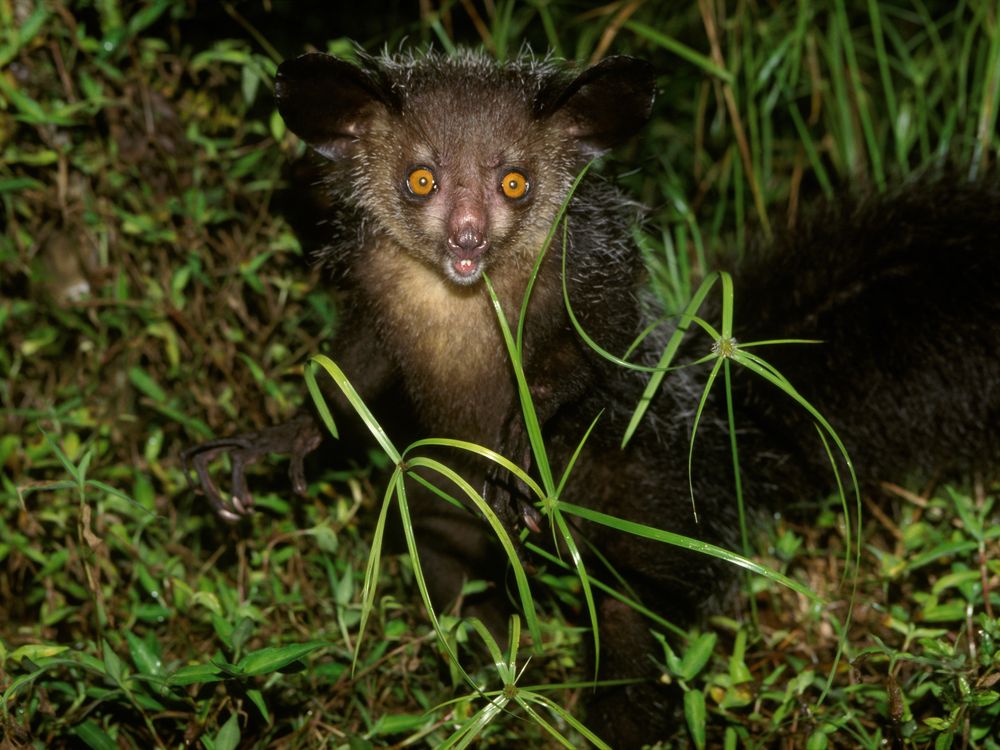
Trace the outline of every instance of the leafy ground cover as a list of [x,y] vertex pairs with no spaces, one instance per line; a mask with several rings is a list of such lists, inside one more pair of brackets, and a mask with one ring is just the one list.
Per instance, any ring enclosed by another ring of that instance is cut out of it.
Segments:
[[[1000,22],[993,2],[922,3],[833,0],[769,6],[617,2],[588,11],[564,2],[464,3],[370,17],[329,9],[252,2],[203,6],[181,0],[120,1],[0,0],[0,408],[0,747],[435,747],[474,740],[478,746],[550,747],[559,745],[513,697],[522,698],[575,745],[585,742],[560,710],[547,711],[537,693],[579,717],[588,691],[579,582],[551,566],[539,579],[543,649],[534,654],[501,713],[468,686],[426,623],[408,557],[384,558],[373,612],[360,642],[361,591],[386,464],[377,454],[316,475],[307,500],[292,500],[280,468],[254,477],[260,512],[238,527],[225,526],[187,486],[178,454],[192,443],[286,419],[306,397],[301,363],[324,348],[337,321],[336,306],[288,222],[287,166],[302,149],[274,112],[269,86],[277,61],[312,46],[347,53],[350,37],[365,45],[482,43],[503,57],[530,45],[583,61],[614,51],[647,56],[661,73],[656,115],[640,140],[604,167],[653,209],[639,236],[660,294],[679,309],[720,251],[743,252],[749,232],[767,233],[795,220],[802,203],[848,184],[879,188],[943,157],[975,173],[995,166],[1000,102]],[[862,561],[854,587],[842,586],[847,527],[834,503],[808,525],[781,518],[757,540],[761,560],[820,594],[823,606],[763,579],[748,579],[752,617],[720,617],[664,648],[664,674],[691,696],[671,747],[998,747],[998,521],[995,485],[975,477],[967,485],[892,486],[866,504]],[[513,671],[472,660],[464,663],[485,692],[504,689]],[[461,654],[482,635],[446,614],[442,621]]]

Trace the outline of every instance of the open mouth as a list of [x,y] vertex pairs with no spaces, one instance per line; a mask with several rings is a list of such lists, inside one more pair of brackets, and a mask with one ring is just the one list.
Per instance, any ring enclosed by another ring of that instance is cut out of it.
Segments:
[[456,273],[463,277],[470,276],[477,273],[480,265],[478,259],[466,258],[461,258],[453,261],[452,266]]
[[483,268],[482,257],[477,257],[473,258],[467,257],[456,257],[452,255],[445,260],[445,269],[446,273],[454,282],[465,285],[474,283],[478,280],[482,273]]

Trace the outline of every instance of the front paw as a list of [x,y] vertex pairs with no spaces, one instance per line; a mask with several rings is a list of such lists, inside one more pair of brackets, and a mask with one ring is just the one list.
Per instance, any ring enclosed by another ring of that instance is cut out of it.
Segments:
[[[200,490],[208,499],[218,516],[227,522],[234,523],[253,512],[254,501],[246,480],[246,468],[272,452],[290,455],[289,475],[294,493],[304,497],[307,487],[304,472],[304,458],[319,446],[323,438],[318,424],[311,414],[302,414],[285,423],[258,431],[210,441],[185,450],[182,456],[188,481],[196,491]],[[224,496],[214,481],[209,470],[209,463],[224,453],[228,453],[231,463],[231,487],[228,497]],[[197,477],[197,483],[191,482],[192,469]]]
[[527,552],[521,540],[520,533],[521,528],[527,528],[532,532],[537,533],[541,531],[542,516],[530,502],[527,487],[522,487],[519,481],[513,489],[506,484],[512,480],[508,473],[499,469],[489,475],[483,489],[484,500],[497,517],[517,551],[518,559],[527,570],[532,568],[527,556]]

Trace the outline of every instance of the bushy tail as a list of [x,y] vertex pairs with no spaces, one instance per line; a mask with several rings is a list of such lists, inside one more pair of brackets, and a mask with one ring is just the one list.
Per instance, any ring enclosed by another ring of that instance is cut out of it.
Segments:
[[[1000,178],[967,181],[951,173],[908,182],[888,193],[819,206],[806,216],[800,229],[781,238],[736,272],[736,336],[742,341],[785,338],[820,339],[820,345],[783,345],[759,351],[826,415],[845,439],[863,476],[870,479],[897,478],[915,470],[1000,469]],[[743,405],[779,435],[783,430],[793,451],[801,444],[803,421],[766,386],[742,378]]]

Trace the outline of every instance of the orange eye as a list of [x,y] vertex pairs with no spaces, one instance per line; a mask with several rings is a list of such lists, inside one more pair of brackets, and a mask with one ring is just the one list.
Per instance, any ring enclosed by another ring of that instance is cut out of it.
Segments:
[[410,190],[413,194],[419,197],[428,197],[437,187],[433,173],[429,168],[423,167],[417,167],[410,172],[407,179],[407,183]]
[[505,196],[510,199],[515,200],[523,198],[527,193],[529,188],[529,184],[525,175],[517,171],[510,171],[503,176],[501,183],[501,188]]

